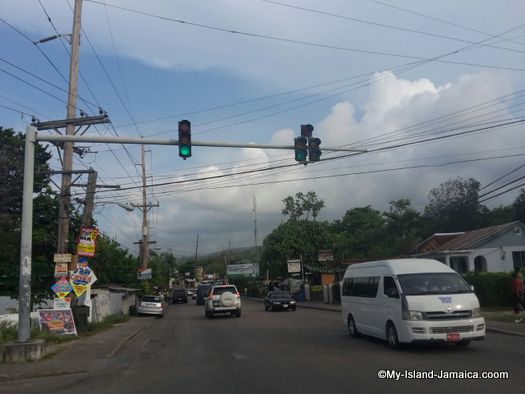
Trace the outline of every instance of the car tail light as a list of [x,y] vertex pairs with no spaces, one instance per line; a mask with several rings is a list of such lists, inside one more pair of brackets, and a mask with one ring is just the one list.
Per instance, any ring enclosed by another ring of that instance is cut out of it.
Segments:
[[213,295],[211,290],[210,292],[209,292],[207,297],[211,299]]
[[236,293],[236,294],[239,298],[240,296],[240,294],[238,290]]

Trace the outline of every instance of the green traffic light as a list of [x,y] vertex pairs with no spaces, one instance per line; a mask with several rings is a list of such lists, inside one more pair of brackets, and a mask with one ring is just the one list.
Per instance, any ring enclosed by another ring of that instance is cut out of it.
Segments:
[[295,160],[298,161],[303,162],[301,161],[306,161],[306,159],[307,155],[306,150],[299,150],[295,152]]
[[188,157],[191,156],[191,150],[190,146],[186,145],[179,145],[179,152],[180,156],[184,157]]

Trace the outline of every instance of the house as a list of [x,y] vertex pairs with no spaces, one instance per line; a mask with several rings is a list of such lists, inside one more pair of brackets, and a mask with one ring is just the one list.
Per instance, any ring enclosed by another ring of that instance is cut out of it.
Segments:
[[464,273],[470,271],[509,272],[525,267],[525,225],[518,221],[481,229],[472,231],[455,233],[443,233],[435,234],[417,246],[414,251],[413,257],[430,258],[441,261],[459,273]]

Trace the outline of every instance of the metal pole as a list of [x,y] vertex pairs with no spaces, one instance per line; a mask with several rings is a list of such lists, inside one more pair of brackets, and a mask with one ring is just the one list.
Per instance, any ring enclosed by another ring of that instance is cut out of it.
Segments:
[[147,214],[148,209],[146,199],[147,199],[146,190],[146,181],[145,158],[145,150],[144,145],[141,145],[141,163],[142,169],[143,187],[142,191],[143,199],[143,207],[142,212],[143,212],[142,235],[142,240],[143,244],[141,265],[143,270],[147,269],[148,265],[149,251],[149,236]]
[[[73,156],[73,142],[64,142],[63,171],[59,204],[57,251],[60,253],[67,252],[68,246],[69,225],[70,199],[71,175]],[[78,60],[80,40],[82,0],[75,0],[74,15],[72,32],[70,69],[68,94],[67,115],[68,119],[75,118],[76,114],[77,83],[78,79]],[[66,135],[70,136],[74,136],[75,132],[75,125],[71,123],[66,126]]]
[[27,342],[30,338],[30,323],[31,301],[31,267],[32,245],[33,198],[34,168],[34,157],[36,138],[36,129],[31,126],[27,126],[26,131],[24,167],[23,192],[22,218],[21,231],[20,266],[19,291],[19,307],[18,342]]

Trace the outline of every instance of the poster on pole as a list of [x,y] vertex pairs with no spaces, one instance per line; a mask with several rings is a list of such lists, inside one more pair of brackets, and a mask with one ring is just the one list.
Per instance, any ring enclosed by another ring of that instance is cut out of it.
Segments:
[[66,297],[62,299],[58,298],[55,298],[54,301],[54,308],[52,309],[59,310],[63,310],[70,309],[71,301],[71,297]]
[[97,228],[91,227],[81,227],[80,232],[77,249],[78,256],[82,256],[93,257],[95,256],[96,246],[96,240],[99,233]]
[[38,309],[39,322],[40,330],[46,330],[52,333],[59,335],[77,335],[76,327],[75,324],[71,309],[58,310],[52,309]]
[[51,288],[56,295],[61,299],[67,296],[73,289],[69,282],[68,282],[66,278],[62,278],[54,284]]
[[70,282],[73,290],[78,297],[84,293],[87,289],[87,285],[92,285],[98,279],[90,267],[85,264],[79,264],[78,268],[71,274],[70,278]]
[[57,262],[59,263],[55,263],[55,267],[54,276],[56,278],[63,278],[67,277],[68,273],[68,263],[66,262]]
[[151,268],[147,268],[149,269],[139,270],[137,274],[137,279],[142,280],[147,280],[152,279],[152,270]]

